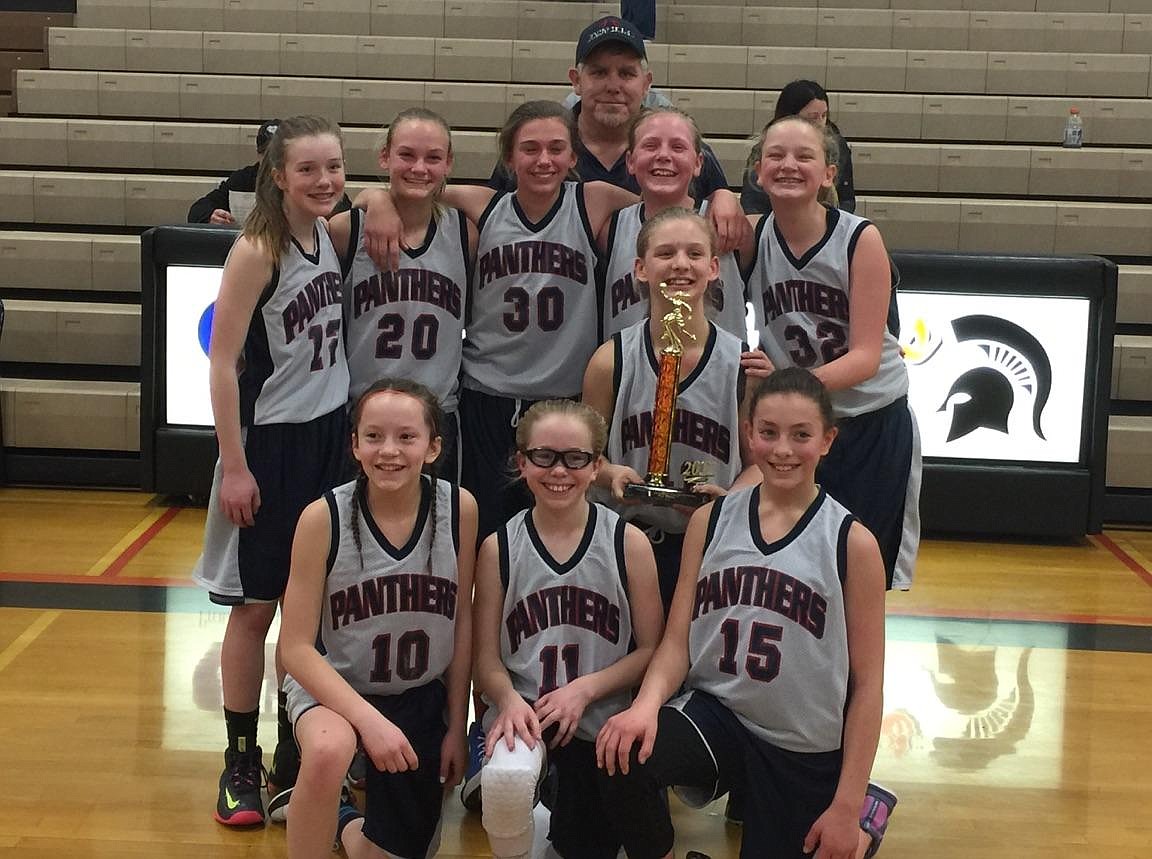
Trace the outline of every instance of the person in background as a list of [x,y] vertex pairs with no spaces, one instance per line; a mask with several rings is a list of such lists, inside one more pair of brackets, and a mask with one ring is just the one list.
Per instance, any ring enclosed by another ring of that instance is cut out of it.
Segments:
[[[265,151],[280,123],[280,119],[271,119],[263,122],[258,129],[256,138],[257,158],[256,162],[234,171],[214,189],[194,202],[188,211],[187,223],[202,223],[231,226],[239,226],[253,206],[258,172]],[[343,195],[332,213],[347,211],[351,206],[347,196]]]
[[646,40],[655,40],[656,24],[656,0],[621,0],[620,6],[621,12],[621,17],[633,22]]
[[[844,211],[855,212],[856,204],[850,147],[829,115],[829,96],[822,86],[814,81],[801,79],[790,82],[781,91],[776,103],[773,120],[785,116],[798,115],[822,127],[827,127],[838,144],[837,171],[835,185],[836,198],[834,204]],[[758,149],[753,155],[745,171],[740,203],[747,214],[766,214],[771,211],[771,203],[768,196],[758,183],[755,168],[751,161],[758,160],[760,154]]]
[[[569,69],[569,79],[578,102],[570,104],[577,129],[576,149],[577,153],[576,171],[583,181],[605,181],[639,194],[640,188],[625,164],[629,128],[644,106],[648,105],[652,80],[643,39],[637,27],[627,19],[609,16],[597,20],[583,30],[577,42],[574,68]],[[730,216],[739,208],[734,198],[722,193],[713,200],[710,217],[726,252],[743,237],[745,226]],[[714,153],[706,144],[703,148],[704,160],[694,188],[695,200],[712,198],[715,191],[728,188],[728,181]],[[516,178],[499,164],[487,184],[497,190],[514,190]]]

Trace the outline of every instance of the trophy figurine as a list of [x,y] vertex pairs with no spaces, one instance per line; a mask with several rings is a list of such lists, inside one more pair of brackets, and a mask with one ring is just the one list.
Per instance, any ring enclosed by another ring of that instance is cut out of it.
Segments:
[[657,385],[652,414],[652,435],[645,483],[627,485],[624,490],[624,497],[661,505],[699,506],[710,500],[708,495],[692,491],[691,487],[712,480],[712,472],[705,461],[688,461],[683,464],[681,475],[686,488],[674,487],[669,479],[670,455],[675,410],[678,391],[680,365],[683,353],[683,337],[695,340],[695,335],[686,329],[692,317],[691,307],[684,299],[683,291],[669,290],[666,283],[659,283],[660,292],[673,308],[661,318],[663,327]]

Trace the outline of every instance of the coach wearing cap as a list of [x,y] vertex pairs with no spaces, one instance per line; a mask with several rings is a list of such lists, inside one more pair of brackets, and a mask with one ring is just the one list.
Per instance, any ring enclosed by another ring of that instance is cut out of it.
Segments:
[[[257,161],[233,172],[216,188],[193,203],[189,210],[187,219],[189,223],[209,223],[219,225],[235,225],[244,219],[253,206],[258,171],[264,153],[279,125],[278,118],[261,123],[256,136]],[[350,208],[350,202],[345,194],[332,213],[344,211]]]
[[[627,170],[625,159],[629,125],[643,107],[652,82],[643,39],[635,26],[625,19],[609,15],[594,22],[584,29],[577,42],[574,67],[568,74],[574,93],[580,100],[571,107],[579,130],[577,172],[584,181],[606,181],[639,194],[639,186]],[[712,150],[705,145],[703,166],[695,188],[697,199],[708,198],[715,190],[729,187],[723,171]],[[515,179],[498,165],[488,185],[499,190],[513,190]]]

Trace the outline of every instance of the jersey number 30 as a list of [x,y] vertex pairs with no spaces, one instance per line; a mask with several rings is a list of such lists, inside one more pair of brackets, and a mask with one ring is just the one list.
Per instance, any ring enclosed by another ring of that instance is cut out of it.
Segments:
[[[564,292],[557,286],[548,286],[540,289],[536,294],[536,323],[542,331],[551,332],[559,329],[564,320]],[[530,324],[531,310],[531,296],[524,287],[509,287],[504,294],[505,301],[510,307],[503,315],[503,320],[507,330],[517,333],[525,331]]]
[[[744,668],[750,678],[763,682],[770,682],[779,674],[781,655],[776,643],[782,640],[783,627],[754,621],[751,625]],[[721,630],[724,642],[724,652],[718,663],[719,672],[735,676],[739,674],[736,656],[741,640],[739,619],[729,618],[722,623]]]

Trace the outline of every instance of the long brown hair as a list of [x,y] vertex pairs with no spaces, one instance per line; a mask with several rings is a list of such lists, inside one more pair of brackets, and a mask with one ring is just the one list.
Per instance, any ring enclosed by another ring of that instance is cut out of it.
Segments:
[[[499,133],[498,141],[501,162],[507,170],[511,160],[517,134],[524,125],[533,120],[554,119],[561,121],[568,133],[570,144],[574,153],[579,154],[580,143],[576,122],[570,111],[558,102],[547,100],[537,100],[523,102],[511,113]],[[569,172],[568,179],[575,180],[580,178],[574,170]]]
[[277,263],[281,254],[289,244],[290,228],[284,210],[284,195],[275,180],[275,171],[284,171],[287,144],[294,139],[330,134],[338,140],[343,151],[343,138],[338,125],[324,117],[305,115],[291,117],[280,121],[277,130],[268,144],[259,168],[256,185],[254,206],[244,224],[243,235],[260,246],[273,265]]

